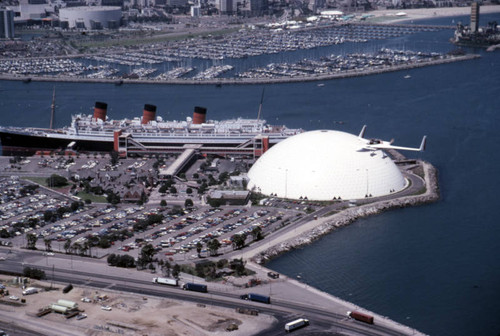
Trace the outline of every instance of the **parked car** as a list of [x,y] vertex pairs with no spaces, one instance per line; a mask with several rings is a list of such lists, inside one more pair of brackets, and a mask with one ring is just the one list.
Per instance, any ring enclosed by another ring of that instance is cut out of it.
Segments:
[[79,320],[87,318],[87,314],[78,314],[76,317],[77,320]]

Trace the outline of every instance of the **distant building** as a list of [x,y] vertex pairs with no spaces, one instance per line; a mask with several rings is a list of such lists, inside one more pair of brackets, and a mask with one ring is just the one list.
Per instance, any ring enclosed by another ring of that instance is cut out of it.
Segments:
[[111,7],[98,6],[94,7],[82,7],[60,8],[59,15],[61,23],[66,22],[69,28],[74,28],[96,30],[105,28],[114,29],[118,27],[122,16],[122,12],[120,7]]
[[9,39],[14,38],[14,11],[13,11],[9,9],[0,9],[0,38],[7,38]]
[[473,2],[471,5],[471,9],[470,28],[472,33],[474,33],[478,31],[479,25],[480,7],[478,3],[477,2]]
[[268,6],[268,1],[266,0],[250,0],[250,5],[251,15],[255,16],[259,16],[261,15],[267,10]]
[[167,0],[166,2],[168,6],[177,7],[182,7],[187,5],[188,3],[188,1],[186,0]]
[[232,15],[234,11],[234,5],[233,7],[234,1],[232,0],[220,0],[219,3],[219,8],[220,14],[225,15]]
[[194,17],[200,17],[201,13],[201,7],[198,5],[193,5],[195,6],[191,6],[190,13],[191,11],[191,16]]
[[102,0],[101,3],[102,6],[110,6],[123,7],[124,1],[125,0]]

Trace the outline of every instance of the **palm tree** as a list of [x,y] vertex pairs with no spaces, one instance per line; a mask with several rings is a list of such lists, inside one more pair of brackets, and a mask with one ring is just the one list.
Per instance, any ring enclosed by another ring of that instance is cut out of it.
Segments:
[[71,246],[71,240],[69,239],[67,239],[64,244],[65,253],[67,254],[70,250]]
[[47,251],[52,251],[51,244],[51,240],[46,238],[45,237],[44,242],[46,250]]
[[200,254],[203,246],[201,242],[199,242],[196,244],[196,248],[198,256],[199,258],[200,256]]
[[71,246],[71,250],[74,255],[77,251],[81,250],[81,244],[77,242],[76,242]]

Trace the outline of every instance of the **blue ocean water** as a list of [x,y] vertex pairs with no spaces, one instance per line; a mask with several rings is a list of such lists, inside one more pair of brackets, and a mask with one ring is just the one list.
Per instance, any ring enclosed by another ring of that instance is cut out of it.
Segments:
[[[442,199],[431,205],[390,211],[377,216],[360,220],[349,226],[326,236],[311,245],[287,254],[269,263],[269,267],[293,277],[297,275],[311,285],[432,335],[496,335],[500,333],[500,209],[496,198],[500,185],[497,168],[500,163],[500,61],[499,52],[490,53],[468,49],[481,54],[481,59],[372,76],[322,82],[324,86],[318,88],[317,83],[266,85],[262,114],[269,122],[307,129],[336,129],[357,134],[364,124],[368,125],[366,136],[387,139],[396,138],[395,145],[418,146],[423,135],[428,135],[427,152],[407,154],[430,161],[438,168]],[[208,118],[256,117],[263,86],[222,86],[121,85],[99,84],[16,82],[0,81],[0,125],[48,127],[52,91],[55,86],[57,108],[56,127],[68,125],[72,113],[91,113],[95,101],[108,102],[108,115],[115,119],[140,116],[145,103],[158,105],[158,114],[167,119],[183,119],[191,114],[195,105],[208,107]],[[371,52],[383,47],[398,49],[445,52],[455,49],[448,41],[452,34],[451,29],[437,32],[426,32],[362,44],[344,44],[318,50],[297,52],[273,57],[286,61],[321,53]],[[498,16],[481,16],[484,23],[498,18]],[[453,18],[454,22],[468,22],[468,17]],[[442,19],[439,23],[450,24],[452,19]]]

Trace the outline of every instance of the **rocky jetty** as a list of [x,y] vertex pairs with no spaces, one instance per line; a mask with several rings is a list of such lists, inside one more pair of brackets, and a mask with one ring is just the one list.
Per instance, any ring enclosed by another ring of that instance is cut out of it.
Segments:
[[359,218],[370,216],[392,209],[420,205],[434,202],[439,199],[439,192],[437,170],[429,163],[420,160],[419,166],[423,168],[425,183],[426,181],[426,189],[424,193],[417,195],[408,196],[375,202],[346,209],[337,213],[324,218],[315,226],[310,230],[300,235],[286,241],[281,242],[254,256],[253,259],[256,263],[263,264],[273,258],[281,254],[291,250],[311,243],[320,237],[333,231],[338,228],[348,225],[352,223]]

